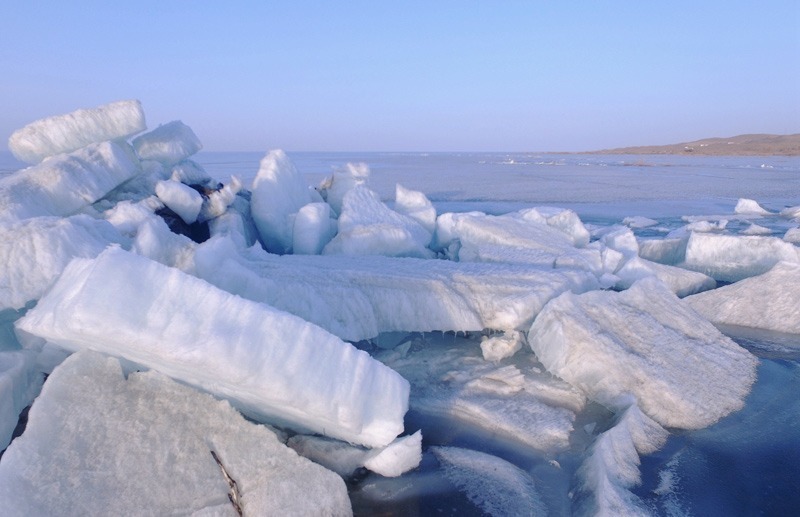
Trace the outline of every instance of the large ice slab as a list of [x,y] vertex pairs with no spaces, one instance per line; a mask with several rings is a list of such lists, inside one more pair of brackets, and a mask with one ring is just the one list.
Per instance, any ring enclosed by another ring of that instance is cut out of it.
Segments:
[[146,129],[144,114],[139,100],[126,100],[114,102],[90,109],[80,109],[67,114],[49,117],[36,121],[13,133],[9,139],[9,149],[17,159],[27,163],[35,164],[50,156],[74,151],[90,144],[129,137]]
[[395,372],[322,329],[295,316],[234,296],[180,271],[113,247],[94,260],[76,259],[66,269],[57,283],[16,326],[20,339],[29,346],[36,346],[36,337],[69,350],[90,349],[118,356],[158,371],[232,401],[238,408],[255,417],[373,447],[389,444],[403,429],[403,417],[408,405],[408,383]]
[[203,197],[194,189],[178,181],[170,180],[166,181],[159,181],[155,186],[155,192],[158,197],[164,204],[178,215],[185,223],[190,224],[194,223],[197,219],[201,211],[204,201]]
[[180,121],[172,121],[138,137],[133,140],[132,144],[141,160],[154,160],[166,166],[173,166],[198,152],[202,149],[202,144],[190,127]]
[[94,219],[84,214],[68,218],[46,217],[30,219],[0,227],[0,263],[4,264],[0,272],[0,310],[23,308],[27,302],[38,299],[56,279],[72,258],[78,257],[87,258],[95,257],[111,243],[127,244],[130,240],[120,234],[108,221]]
[[800,335],[800,263],[779,262],[767,273],[740,281],[714,290],[688,297],[686,301],[692,308],[715,324],[735,325]]
[[229,485],[214,458],[212,450],[238,487],[238,496],[244,515],[349,515],[351,511],[345,485],[337,475],[301,457],[280,442],[270,429],[248,422],[226,402],[216,400],[153,371],[130,373],[126,380],[118,360],[88,351],[73,355],[53,372],[30,412],[27,429],[6,452],[0,464],[0,504],[4,515],[173,515],[177,514],[236,515],[228,497]]
[[503,330],[525,330],[546,302],[566,290],[582,292],[598,286],[595,276],[582,271],[542,269],[512,264],[458,263],[442,260],[426,260],[410,258],[314,256],[274,256],[256,248],[240,252],[230,239],[212,239],[199,246],[194,257],[197,275],[223,289],[248,299],[260,301],[304,318],[347,340],[355,341],[376,337],[379,333],[392,331],[481,330],[488,328]]
[[272,150],[261,161],[259,170],[252,186],[251,212],[265,249],[273,253],[287,253],[292,251],[294,223],[297,212],[306,204],[317,201],[309,192],[309,188],[285,153],[280,150]]
[[24,408],[30,404],[41,387],[43,380],[43,376],[36,367],[36,359],[35,354],[27,350],[13,350],[11,351],[0,351],[0,451],[6,448],[10,441],[20,414]]
[[626,289],[642,278],[655,277],[662,281],[669,289],[679,297],[683,297],[701,292],[716,287],[716,280],[702,273],[659,263],[654,262],[638,257],[630,257],[614,274],[620,278],[615,287],[619,289]]
[[756,358],[723,335],[710,323],[681,301],[658,280],[647,277],[621,293],[599,291],[576,295],[567,292],[549,303],[538,316],[530,330],[529,343],[539,359],[549,371],[584,391],[589,397],[613,409],[619,409],[621,400],[629,393],[634,396],[643,412],[663,426],[694,429],[704,427],[741,408],[755,378]]
[[141,172],[139,164],[128,144],[111,142],[89,145],[73,153],[56,156],[38,165],[21,170],[0,180],[0,223],[33,217],[53,215],[61,216],[70,215],[97,201],[113,189]]
[[391,210],[381,201],[376,193],[361,185],[356,185],[344,197],[338,223],[338,233],[323,249],[323,254],[336,255],[378,255],[400,257],[432,258],[435,254],[427,247],[430,243],[432,234],[413,218]]
[[700,233],[692,233],[687,242],[684,261],[679,266],[709,275],[717,280],[733,282],[749,277],[759,275],[767,271],[780,261],[800,263],[800,248],[777,237],[720,235]]

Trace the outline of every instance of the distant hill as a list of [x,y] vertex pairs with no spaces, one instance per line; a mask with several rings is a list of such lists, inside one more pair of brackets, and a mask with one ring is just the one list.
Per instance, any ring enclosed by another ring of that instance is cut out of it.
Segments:
[[748,134],[725,138],[710,138],[689,142],[667,145],[629,147],[594,151],[590,154],[689,154],[719,156],[773,155],[788,156],[800,156],[800,134],[786,135],[758,134]]

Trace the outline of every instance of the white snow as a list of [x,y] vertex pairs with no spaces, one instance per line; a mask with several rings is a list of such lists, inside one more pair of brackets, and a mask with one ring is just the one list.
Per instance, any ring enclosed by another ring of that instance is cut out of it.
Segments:
[[165,181],[159,181],[155,186],[155,192],[158,197],[164,204],[178,215],[182,220],[188,224],[194,223],[197,219],[200,213],[204,200],[200,193],[194,189],[178,181],[170,180]]
[[796,228],[791,228],[787,230],[783,237],[784,241],[794,244],[800,244],[800,228],[794,227]]
[[547,511],[534,481],[527,473],[518,467],[500,458],[482,452],[456,447],[446,447],[439,446],[431,448],[446,475],[455,486],[466,495],[468,499],[486,514],[500,516],[545,515]]
[[90,349],[119,356],[158,371],[227,399],[252,416],[301,430],[307,430],[372,447],[385,446],[402,432],[410,385],[393,371],[325,331],[295,316],[229,294],[177,270],[118,249],[109,249],[94,260],[77,259],[69,265],[57,283],[16,326],[20,340],[29,347],[41,342],[36,337],[69,350]]
[[0,310],[23,308],[27,302],[38,300],[55,281],[73,257],[93,258],[103,251],[109,243],[131,244],[129,239],[123,236],[108,222],[83,215],[77,215],[68,218],[40,217],[0,226],[0,263],[4,265],[0,270]]
[[800,334],[800,263],[779,262],[767,272],[714,290],[688,297],[686,301],[692,308],[715,324],[724,324],[763,329],[792,334]]
[[779,261],[800,262],[800,250],[795,246],[776,237],[719,235],[714,234],[694,233],[689,237],[686,247],[684,261],[679,266],[704,273],[718,280],[733,282],[766,272]]
[[642,278],[653,277],[658,278],[674,293],[679,297],[686,296],[715,288],[717,283],[713,278],[701,273],[654,262],[638,257],[631,257],[618,269],[614,273],[619,279],[615,286],[618,289],[626,289]]
[[228,473],[236,482],[244,515],[349,515],[351,510],[346,488],[339,476],[301,457],[278,441],[272,430],[247,421],[227,404],[177,383],[156,372],[134,372],[125,377],[119,361],[91,352],[81,352],[70,357],[52,373],[30,412],[26,432],[12,443],[0,462],[0,505],[5,515],[236,515],[228,497],[229,485],[210,451],[214,452]]
[[89,109],[80,109],[70,113],[37,120],[14,132],[9,139],[8,147],[17,159],[27,163],[36,164],[48,157],[77,150],[88,145],[111,140],[127,138],[146,129],[144,114],[139,100],[127,100],[114,102]]
[[105,142],[98,144],[92,144],[70,154],[54,156],[38,165],[21,170],[0,180],[0,222],[7,223],[15,220],[48,215],[64,216],[73,214],[103,197],[113,189],[141,172],[138,161],[127,143]]
[[331,207],[336,215],[341,214],[343,201],[346,194],[352,189],[357,186],[367,184],[370,174],[370,169],[365,163],[347,163],[344,167],[340,167],[335,170],[332,175],[323,180],[318,189],[319,192],[323,198]]
[[332,255],[380,255],[394,257],[432,258],[434,254],[428,247],[433,235],[414,219],[394,211],[384,204],[375,193],[363,185],[356,185],[350,189],[344,197],[338,221],[338,234],[323,248],[323,254]]
[[598,287],[596,279],[584,271],[541,269],[512,264],[457,263],[443,260],[426,260],[409,258],[272,255],[254,247],[241,252],[231,240],[214,238],[200,245],[194,258],[198,276],[219,287],[247,299],[263,302],[301,317],[322,327],[343,339],[354,341],[376,337],[380,332],[450,330],[525,330],[547,301],[566,290],[581,292]]
[[280,254],[292,252],[294,220],[297,213],[306,204],[316,201],[294,166],[284,152],[279,149],[270,152],[260,161],[260,168],[252,186],[251,212],[262,242],[267,251]]
[[36,369],[36,355],[29,350],[12,350],[8,351],[0,351],[0,451],[4,450],[11,440],[12,434],[17,424],[19,416],[23,409],[31,403],[40,390],[43,380],[43,375]]
[[734,209],[734,214],[755,215],[771,215],[771,212],[770,212],[759,205],[757,201],[750,199],[740,198],[737,203]]
[[621,409],[621,397],[632,394],[643,412],[663,426],[696,429],[710,425],[729,413],[741,408],[755,378],[756,358],[733,342],[676,297],[659,280],[648,278],[636,282],[629,290],[618,293],[597,291],[578,295],[566,293],[550,302],[536,318],[528,337],[531,348],[549,371],[579,388],[591,398],[613,409]]
[[768,228],[752,223],[748,227],[740,232],[743,235],[771,235],[772,231]]
[[202,144],[193,131],[181,121],[172,121],[133,139],[132,144],[141,160],[154,160],[168,167],[175,165],[202,150]]

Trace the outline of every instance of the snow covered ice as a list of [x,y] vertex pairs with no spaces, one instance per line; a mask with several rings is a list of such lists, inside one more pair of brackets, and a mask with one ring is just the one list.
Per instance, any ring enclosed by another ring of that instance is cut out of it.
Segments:
[[126,138],[146,129],[144,113],[139,100],[128,100],[115,102],[89,109],[81,109],[67,114],[50,117],[36,121],[13,133],[9,139],[9,149],[20,161],[36,164],[48,157],[77,150],[90,144]]
[[16,325],[23,342],[36,347],[39,338],[69,350],[90,349],[116,355],[228,399],[245,412],[256,417],[374,447],[386,445],[403,431],[403,416],[407,409],[408,383],[396,373],[322,329],[289,314],[233,296],[187,274],[113,247],[93,260],[74,260],[48,294]]
[[[628,514],[736,507],[736,489],[704,494],[699,479],[738,479],[751,494],[779,494],[752,507],[783,514],[800,504],[787,480],[796,479],[796,407],[783,391],[800,384],[797,361],[798,193],[792,191],[800,165],[795,158],[775,159],[767,169],[747,158],[647,157],[649,167],[631,165],[627,158],[584,155],[540,156],[524,153],[291,153],[200,153],[200,138],[179,120],[146,132],[139,102],[125,101],[33,123],[24,132],[34,166],[0,176],[0,303],[0,443],[8,448],[0,460],[0,499],[13,513],[232,513],[228,484],[210,449],[238,482],[245,513],[346,514],[407,513]],[[715,439],[737,425],[766,426],[781,440],[732,439],[725,449],[732,463],[718,461]],[[735,467],[744,456],[766,458],[753,475]],[[281,442],[329,470],[304,461]]]
[[349,515],[351,510],[345,486],[339,476],[303,458],[280,442],[270,429],[247,421],[227,403],[197,392],[154,371],[132,372],[126,377],[118,360],[92,352],[81,352],[69,358],[53,372],[31,410],[27,431],[8,448],[0,463],[0,504],[4,515],[77,515],[174,514],[235,515],[228,499],[229,486],[211,454],[213,450],[236,483],[244,515]]

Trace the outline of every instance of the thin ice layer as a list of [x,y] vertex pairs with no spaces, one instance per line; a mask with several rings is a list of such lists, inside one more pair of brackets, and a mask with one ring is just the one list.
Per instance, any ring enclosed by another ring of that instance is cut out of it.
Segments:
[[438,446],[431,449],[449,479],[467,498],[487,515],[514,515],[518,516],[529,515],[545,515],[547,511],[534,481],[527,473],[518,467],[500,458],[485,453],[457,447],[442,447]]
[[30,219],[0,227],[0,263],[4,265],[0,270],[0,310],[23,308],[27,302],[38,299],[52,285],[71,259],[76,257],[89,258],[95,257],[111,243],[127,243],[128,239],[124,237],[107,221],[94,219],[85,215],[78,215],[69,218],[45,217]]
[[347,340],[355,341],[376,337],[380,332],[446,330],[525,329],[548,300],[567,290],[581,292],[598,287],[595,278],[583,271],[542,269],[508,264],[455,263],[450,261],[384,257],[288,256],[279,257],[255,248],[240,252],[230,239],[213,239],[200,245],[195,256],[196,274],[214,285],[245,298],[263,302],[306,319]]
[[724,324],[755,328],[800,335],[800,263],[779,262],[767,273],[740,281],[714,290],[688,297],[686,301],[692,308],[715,324]]
[[598,291],[579,295],[567,293],[550,302],[539,315],[529,331],[529,344],[540,360],[550,372],[578,387],[591,398],[611,408],[619,408],[620,398],[629,393],[634,396],[643,412],[663,426],[693,429],[704,427],[741,408],[755,378],[756,358],[723,335],[710,323],[681,301],[656,279],[648,278],[636,282],[629,290],[619,293]]
[[0,180],[0,223],[41,216],[64,216],[73,214],[103,197],[113,189],[141,172],[139,163],[128,144],[111,142],[90,145],[72,153],[56,156],[38,165],[21,170]]
[[36,121],[13,133],[9,139],[9,149],[16,158],[27,163],[35,164],[50,156],[74,151],[88,145],[116,139],[124,139],[146,129],[144,113],[139,100],[127,100],[114,102],[90,109],[80,109],[70,113],[46,118]]
[[403,418],[408,402],[409,384],[395,372],[327,332],[295,316],[231,295],[180,271],[118,249],[109,249],[94,260],[74,260],[48,294],[16,325],[19,337],[27,346],[35,345],[33,335],[69,350],[91,349],[119,356],[220,396],[254,417],[372,447],[387,445],[403,430]]
[[350,515],[350,505],[345,485],[337,475],[301,457],[281,443],[268,428],[248,422],[228,404],[177,383],[156,372],[133,372],[126,379],[118,361],[92,352],[81,352],[69,358],[53,372],[30,412],[26,431],[6,452],[0,465],[0,505],[5,515],[164,515],[191,514],[236,515],[228,497],[230,488],[210,451],[215,453],[231,477],[236,481],[244,515]]

